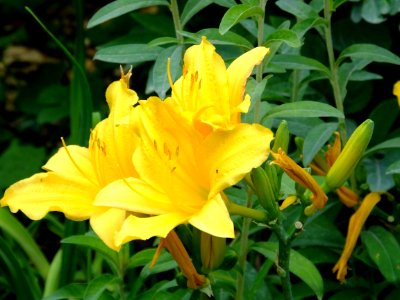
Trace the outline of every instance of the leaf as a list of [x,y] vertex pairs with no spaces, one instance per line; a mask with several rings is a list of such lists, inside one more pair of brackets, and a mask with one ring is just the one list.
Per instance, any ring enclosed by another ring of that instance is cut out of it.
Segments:
[[303,165],[307,167],[314,157],[323,146],[329,139],[332,135],[335,130],[337,129],[338,125],[337,123],[323,123],[311,129],[307,135],[304,140],[303,151]]
[[224,35],[231,28],[242,20],[255,16],[263,16],[264,12],[259,6],[253,6],[246,4],[240,4],[232,7],[227,10],[222,19],[219,26],[219,30],[220,34]]
[[33,145],[24,145],[20,144],[17,140],[13,140],[6,150],[1,154],[0,159],[0,163],[1,167],[0,172],[1,183],[0,184],[0,188],[5,188],[9,186],[19,180],[29,177],[33,174],[39,171],[44,162],[46,158],[45,149],[32,146]]
[[265,46],[269,46],[274,43],[279,42],[283,42],[290,46],[291,47],[297,48],[301,46],[301,42],[299,37],[295,31],[289,29],[281,28],[282,29],[278,29],[268,36],[266,41],[264,44]]
[[387,149],[395,149],[400,148],[400,137],[395,137],[397,138],[390,139],[377,145],[376,145],[365,152],[363,156],[365,157],[370,155],[375,152]]
[[107,62],[126,64],[131,64],[138,63],[155,60],[161,52],[163,48],[155,46],[150,46],[146,44],[126,44],[122,45],[117,45],[109,46],[99,49],[93,58],[99,60]]
[[70,298],[77,299],[82,299],[86,288],[86,284],[72,283],[70,284],[62,287],[52,294],[48,296],[43,298],[43,300],[51,300],[68,299],[72,299]]
[[318,61],[314,59],[298,55],[284,54],[278,54],[273,57],[272,62],[278,64],[282,67],[286,69],[312,70],[320,71],[328,76],[330,75],[330,70],[324,65]]
[[378,268],[387,281],[394,283],[398,283],[400,280],[400,256],[398,255],[400,252],[400,248],[399,244],[393,234],[382,227],[378,226],[373,226],[367,231],[362,232],[361,237],[364,244],[370,257],[375,263]]
[[313,8],[302,1],[298,0],[280,0],[276,2],[276,5],[283,10],[289,13],[294,15],[296,18],[303,19],[313,18],[314,19],[318,18],[318,14],[317,13]]
[[235,0],[213,0],[212,2],[216,4],[221,6],[226,7],[228,8],[233,6],[236,5],[236,4]]
[[312,101],[302,101],[298,102],[286,103],[275,107],[268,111],[265,115],[263,119],[268,118],[290,118],[296,117],[308,118],[325,117],[329,117],[344,118],[343,114],[338,110],[330,105],[323,103]]
[[400,174],[400,160],[399,160],[395,162],[389,165],[389,166],[386,170],[386,174]]
[[97,277],[96,277],[91,281],[89,283],[84,293],[83,299],[86,300],[96,300],[100,298],[103,293],[107,288],[107,286],[114,282],[118,280],[118,277],[115,276],[110,274],[104,274]]
[[392,176],[387,174],[386,171],[390,164],[391,163],[384,159],[372,158],[368,158],[363,161],[367,174],[367,182],[369,186],[370,191],[383,192],[387,191],[392,188],[395,184]]
[[98,237],[93,235],[86,234],[84,235],[79,235],[71,236],[61,240],[61,243],[69,244],[73,244],[87,247],[94,250],[103,255],[103,256],[109,264],[115,274],[118,274],[119,266],[119,260],[118,253],[114,251],[105,245]]
[[160,38],[156,38],[149,42],[148,45],[152,47],[156,46],[160,46],[168,44],[177,44],[178,42],[176,38],[174,37],[158,37]]
[[200,1],[196,0],[188,0],[185,5],[182,12],[181,17],[181,23],[183,28],[187,22],[197,13],[209,5],[214,1],[210,0],[204,0]]
[[[305,257],[296,251],[292,249],[290,252],[290,259],[289,270],[297,276],[307,284],[314,292],[318,299],[322,299],[324,291],[323,282],[322,278],[318,270],[313,263],[312,263]],[[276,261],[278,249],[278,244],[271,242],[257,242],[251,246],[251,250],[256,251],[263,255],[270,260]]]
[[345,58],[358,59],[363,59],[369,62],[373,62],[388,63],[398,65],[400,65],[400,57],[399,57],[386,49],[373,44],[354,44],[343,50],[337,60],[336,64],[339,65]]
[[[168,73],[169,71],[173,82],[178,78],[180,74],[182,69],[181,65],[182,59],[183,45],[176,45],[165,49],[159,55],[156,60],[150,76],[153,75],[153,82],[155,91],[161,99],[165,99],[166,93],[170,88],[170,84],[168,78]],[[170,70],[168,70],[168,59],[170,59]]]
[[126,268],[128,269],[137,267],[142,266],[144,266],[149,263],[153,259],[156,249],[152,248],[150,249],[145,249],[138,252],[133,255],[129,260]]
[[321,25],[326,25],[326,20],[323,18],[319,17],[315,18],[314,17],[312,18],[308,18],[297,22],[292,28],[292,30],[298,34],[299,38],[301,38],[311,29]]
[[91,28],[95,26],[117,17],[135,10],[151,6],[159,5],[163,5],[168,6],[169,2],[165,0],[134,0],[136,1],[128,0],[117,0],[119,1],[114,1],[104,6],[97,11],[90,19],[88,23],[87,28]]

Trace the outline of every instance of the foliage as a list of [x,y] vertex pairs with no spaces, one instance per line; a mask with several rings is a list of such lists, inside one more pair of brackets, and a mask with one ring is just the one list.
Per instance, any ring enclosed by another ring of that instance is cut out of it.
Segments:
[[[250,111],[241,119],[249,123],[259,123],[276,131],[281,121],[285,119],[290,136],[288,154],[306,169],[334,141],[333,132],[339,131],[344,144],[358,125],[366,119],[374,120],[375,128],[369,145],[347,183],[362,197],[371,192],[382,192],[382,199],[373,210],[365,225],[349,263],[350,268],[346,284],[340,284],[331,271],[343,248],[349,218],[355,209],[344,206],[333,191],[326,207],[309,217],[304,216],[302,205],[291,205],[282,212],[281,232],[247,218],[233,217],[238,238],[228,241],[226,254],[221,267],[207,274],[215,299],[283,299],[281,278],[290,270],[293,296],[297,299],[397,299],[400,294],[399,251],[400,197],[400,142],[399,107],[392,92],[400,64],[398,34],[399,1],[293,0],[266,1],[262,0],[202,0],[119,0],[108,3],[75,0],[70,3],[48,1],[28,1],[29,9],[24,9],[25,2],[4,0],[2,4],[0,48],[2,59],[0,66],[0,186],[3,192],[12,183],[40,171],[40,167],[61,144],[60,137],[66,137],[69,144],[85,144],[99,114],[104,117],[108,112],[104,97],[105,87],[119,76],[119,65],[126,69],[133,65],[132,86],[142,100],[154,94],[164,99],[170,92],[166,59],[170,58],[170,72],[173,82],[181,76],[184,50],[207,36],[227,63],[258,45],[269,47],[270,52],[247,83],[247,92],[253,97]],[[164,250],[154,266],[150,266],[159,239],[131,242],[118,253],[110,249],[91,231],[86,222],[72,223],[59,214],[51,214],[39,221],[29,221],[21,214],[11,215],[7,208],[0,208],[0,299],[15,297],[21,299],[198,299],[210,292],[189,289],[172,256]],[[234,203],[262,210],[261,201],[242,183],[227,190],[226,194]],[[177,230],[196,267],[202,266],[193,240],[195,234],[189,226],[182,225]],[[294,194],[305,198],[304,190],[286,175],[282,175],[278,200]],[[283,236],[293,234],[286,271],[275,264]]]

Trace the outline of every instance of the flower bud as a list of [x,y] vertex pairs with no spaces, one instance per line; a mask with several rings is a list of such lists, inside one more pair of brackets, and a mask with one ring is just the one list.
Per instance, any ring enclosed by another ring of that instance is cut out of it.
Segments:
[[279,125],[279,126],[276,132],[273,146],[272,150],[276,153],[280,147],[283,151],[287,152],[289,144],[290,134],[288,128],[287,123],[284,119]]
[[213,270],[218,268],[224,260],[226,249],[226,239],[224,238],[214,236],[204,232],[201,232],[200,245],[201,253],[202,271],[206,274]]
[[271,219],[273,220],[277,218],[280,212],[277,202],[277,196],[276,192],[277,188],[274,188],[274,185],[277,185],[277,176],[274,176],[272,173],[275,169],[274,166],[268,166],[268,172],[272,172],[271,173],[269,177],[266,172],[261,167],[253,169],[251,173],[251,177],[253,182],[255,191],[261,205],[267,212]]
[[344,182],[346,181],[353,171],[361,158],[372,136],[374,125],[373,121],[368,119],[358,126],[349,139],[346,144],[339,156],[334,163],[330,169],[326,177],[326,182],[330,189],[336,189],[343,185]]

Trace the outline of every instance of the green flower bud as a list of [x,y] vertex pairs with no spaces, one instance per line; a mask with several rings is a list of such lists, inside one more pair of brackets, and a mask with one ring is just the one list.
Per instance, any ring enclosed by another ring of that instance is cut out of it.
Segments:
[[280,124],[276,132],[273,146],[272,151],[277,152],[280,147],[283,151],[287,152],[289,144],[290,134],[287,125],[287,123],[284,119]]
[[[272,220],[276,219],[280,213],[277,201],[276,192],[275,194],[276,189],[274,189],[274,184],[277,184],[277,176],[268,176],[266,172],[261,167],[252,169],[251,176],[256,194],[262,207],[265,209]],[[274,166],[272,166],[268,172],[274,172]]]
[[202,272],[207,274],[212,270],[216,269],[220,266],[224,259],[226,250],[226,239],[224,238],[214,236],[204,232],[201,232],[200,245],[201,252]]
[[372,136],[374,125],[373,121],[368,119],[358,126],[349,139],[338,157],[335,162],[330,169],[326,177],[326,182],[330,189],[334,190],[342,186],[354,170],[356,166],[361,158]]

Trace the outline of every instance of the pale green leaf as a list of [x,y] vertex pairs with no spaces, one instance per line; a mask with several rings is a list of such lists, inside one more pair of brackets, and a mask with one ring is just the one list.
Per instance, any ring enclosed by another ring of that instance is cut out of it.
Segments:
[[124,64],[130,64],[139,63],[147,61],[152,61],[156,59],[161,52],[163,48],[155,46],[153,47],[146,44],[126,44],[122,45],[115,45],[106,47],[99,49],[94,57],[95,60],[99,60],[107,62],[117,63]]
[[400,57],[394,54],[386,49],[373,44],[354,44],[343,50],[337,60],[336,64],[338,65],[346,58],[367,60],[369,62],[373,62],[388,63],[398,65],[400,65]]
[[269,46],[274,43],[279,42],[283,42],[287,44],[288,46],[292,47],[297,48],[301,46],[301,42],[299,37],[295,31],[289,29],[281,28],[282,29],[278,29],[268,36],[266,41],[264,44],[265,46]]
[[311,6],[300,0],[280,0],[276,2],[276,5],[283,10],[289,13],[294,15],[297,18],[302,19],[315,18],[313,19],[318,18],[318,14],[317,13]]

